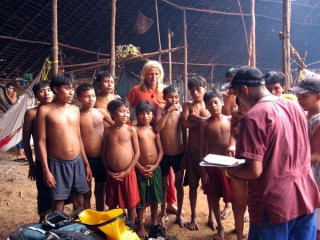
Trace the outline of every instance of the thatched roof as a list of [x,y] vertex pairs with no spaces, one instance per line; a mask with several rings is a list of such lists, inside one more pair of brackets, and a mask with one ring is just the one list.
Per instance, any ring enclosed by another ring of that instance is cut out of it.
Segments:
[[[222,81],[226,70],[233,66],[246,65],[248,61],[247,46],[237,0],[166,0],[183,7],[234,13],[238,15],[229,15],[187,10],[188,37],[189,55],[188,61],[192,63],[206,63],[215,64],[215,76],[217,81]],[[59,42],[95,52],[110,53],[110,20],[111,10],[110,1],[104,0],[59,0],[58,7]],[[51,1],[45,0],[1,0],[0,5],[0,37],[6,36],[33,41],[51,43]],[[158,43],[156,25],[155,4],[153,0],[117,0],[116,44],[132,44],[139,47],[142,53],[158,51]],[[277,33],[282,30],[282,0],[256,0],[257,66],[265,72],[271,70],[281,70],[282,63],[281,59],[282,55],[281,43]],[[320,2],[316,0],[300,0],[292,2],[291,42],[301,55],[308,51],[306,63],[310,64],[320,60]],[[44,60],[50,53],[50,45],[14,41],[9,39],[0,38],[0,78],[11,78],[19,76],[26,72],[37,72],[41,67]],[[183,46],[183,14],[181,10],[177,9],[161,0],[158,0],[162,49],[168,49],[168,27],[174,34],[172,41],[172,47]],[[64,57],[64,64],[73,64],[97,61],[97,56],[61,47]],[[153,20],[153,25],[145,34],[137,34],[134,30],[134,25],[139,12]],[[250,0],[243,0],[241,4],[248,33],[250,33],[251,18],[247,15],[250,11]],[[197,72],[209,78],[211,68],[204,66],[189,66],[189,72]],[[131,71],[138,74],[141,69],[142,62],[126,65]],[[183,65],[173,65],[174,78],[183,73]],[[173,62],[183,62],[183,50],[173,54]],[[81,75],[89,76],[93,74],[93,69]],[[163,55],[162,60],[168,61],[167,55]],[[319,63],[311,66],[319,69]],[[292,68],[298,67],[292,62]],[[99,56],[100,59],[109,57]]]

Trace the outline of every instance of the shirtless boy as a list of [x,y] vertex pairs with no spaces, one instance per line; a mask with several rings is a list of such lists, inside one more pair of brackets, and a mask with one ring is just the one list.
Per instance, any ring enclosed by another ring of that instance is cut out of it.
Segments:
[[70,75],[64,74],[57,74],[53,76],[50,86],[56,97],[54,102],[43,106],[39,107],[36,118],[38,126],[38,143],[39,157],[41,162],[44,175],[44,180],[47,186],[51,187],[51,193],[53,200],[53,209],[62,211],[64,207],[64,201],[72,193],[73,210],[79,210],[83,208],[83,194],[89,191],[87,180],[90,181],[92,176],[89,164],[85,154],[83,144],[80,133],[80,113],[79,108],[71,104],[74,93],[74,80]]
[[[177,89],[172,86],[168,86],[163,91],[163,95],[166,105],[164,108],[160,107],[157,109],[156,122],[154,128],[155,132],[160,132],[160,136],[164,154],[161,163],[160,163],[162,175],[162,179],[163,199],[166,199],[169,182],[168,176],[171,167],[173,168],[175,175],[175,186],[177,191],[178,209],[176,216],[176,222],[182,227],[184,227],[186,223],[182,216],[182,209],[184,193],[183,184],[184,170],[181,166],[184,155],[183,150],[184,147],[183,142],[183,134],[181,122],[181,107],[179,103],[179,95]],[[161,224],[163,225],[168,219],[166,209],[166,201],[163,201],[162,205]]]
[[[97,93],[97,97],[95,105],[96,108],[101,108],[106,110],[108,105],[110,101],[121,97],[120,96],[115,94],[114,93],[114,89],[115,85],[114,78],[109,72],[104,71],[102,72],[101,72],[96,75],[96,79],[95,81],[98,89]],[[111,116],[109,116],[106,121],[105,124],[107,127],[113,124],[113,122],[111,118]]]
[[[104,127],[104,119],[107,114],[108,116],[107,110],[99,108],[93,108],[96,101],[96,97],[94,88],[88,84],[81,84],[76,90],[77,100],[81,103],[82,107],[80,111],[80,129],[86,155],[88,159],[92,174],[95,180],[95,188],[94,193],[96,201],[96,209],[99,211],[103,211],[105,202],[104,200],[105,194],[105,186],[106,174],[102,158],[102,146]],[[89,182],[90,191],[84,194],[84,208],[91,208],[90,200],[92,195],[91,186],[91,182]]]
[[[231,177],[231,187],[233,195],[233,204],[232,206],[234,214],[235,226],[235,231],[237,235],[237,239],[240,240],[247,237],[249,235],[244,231],[244,222],[250,222],[249,214],[247,210],[247,182],[246,180],[233,177]],[[231,120],[231,136],[229,142],[228,154],[233,157],[235,156],[236,146],[235,144],[239,134],[241,126],[241,119],[248,110],[244,105],[244,104],[240,102],[239,98],[236,98],[237,108],[233,112]]]
[[150,124],[153,118],[155,109],[147,100],[145,100],[138,103],[136,107],[137,129],[140,151],[141,154],[138,162],[136,166],[137,177],[138,181],[140,197],[141,200],[137,207],[138,225],[138,234],[140,238],[144,238],[148,236],[144,226],[146,203],[150,203],[151,209],[151,225],[154,226],[158,224],[157,221],[158,204],[161,204],[163,201],[162,182],[161,169],[159,165],[163,155],[163,151],[159,134],[155,133]]
[[[199,229],[197,218],[196,209],[197,193],[197,189],[199,185],[200,175],[200,169],[199,162],[200,164],[199,151],[199,123],[206,120],[210,115],[210,114],[205,107],[203,100],[203,96],[207,88],[207,84],[205,79],[200,76],[196,76],[188,81],[188,87],[191,96],[193,100],[183,103],[182,122],[184,129],[189,129],[189,134],[187,142],[185,151],[186,161],[186,169],[188,173],[189,189],[189,195],[191,211],[191,221],[188,226],[189,229],[193,231]],[[209,213],[209,223],[213,228],[213,222],[211,222],[210,217],[213,213]]]
[[[203,159],[208,154],[227,155],[227,151],[229,146],[230,132],[231,120],[231,116],[226,116],[222,114],[222,110],[223,102],[221,93],[218,90],[214,89],[211,91],[204,94],[204,101],[209,112],[210,112],[211,116],[207,121],[201,123],[200,128],[200,158]],[[202,167],[201,170],[202,180],[204,191],[208,198],[209,210],[213,208],[214,215],[217,222],[218,232],[213,239],[224,239],[224,229],[221,220],[219,201],[221,196],[224,198],[224,202],[231,202],[232,198],[232,195],[230,183],[225,174],[223,168],[209,167]]]
[[114,125],[105,129],[103,139],[103,150],[102,155],[107,173],[106,188],[108,195],[106,198],[106,203],[111,210],[118,206],[125,209],[128,209],[129,220],[133,223],[135,222],[136,214],[136,207],[140,201],[137,179],[134,169],[140,155],[137,133],[135,128],[126,124],[130,116],[130,112],[129,103],[124,99],[116,99],[109,102],[108,109],[114,121]]
[[25,151],[26,156],[29,164],[29,170],[28,177],[32,180],[36,180],[36,185],[38,193],[37,195],[38,213],[40,218],[38,222],[42,222],[47,214],[51,211],[52,204],[51,203],[51,198],[50,189],[44,184],[43,179],[42,167],[39,160],[38,151],[35,151],[36,156],[34,161],[31,147],[30,143],[31,135],[36,143],[36,137],[38,128],[35,120],[38,107],[47,104],[51,103],[53,99],[53,93],[50,88],[48,81],[41,81],[33,86],[33,90],[35,98],[41,103],[37,107],[27,110],[24,118],[23,131],[23,143]]

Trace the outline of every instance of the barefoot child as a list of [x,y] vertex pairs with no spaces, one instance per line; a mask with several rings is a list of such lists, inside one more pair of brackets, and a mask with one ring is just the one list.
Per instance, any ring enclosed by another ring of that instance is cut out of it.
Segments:
[[[183,156],[184,158],[183,147],[183,143],[181,119],[181,107],[179,103],[179,95],[177,89],[172,86],[168,86],[163,91],[164,100],[166,101],[166,105],[164,108],[160,107],[157,109],[156,122],[154,128],[155,132],[160,132],[160,136],[164,154],[161,163],[160,163],[162,175],[162,179],[163,199],[166,199],[169,181],[168,177],[171,166],[173,168],[175,175],[175,186],[177,191],[178,209],[176,216],[176,222],[182,227],[184,227],[186,223],[182,217],[182,209],[184,193],[183,185],[184,171],[181,167]],[[162,205],[161,222],[162,226],[168,219],[166,208],[166,201],[163,201]]]
[[[101,108],[107,110],[107,107],[110,101],[121,97],[120,96],[115,94],[114,93],[114,85],[115,85],[114,81],[114,77],[108,72],[104,71],[99,73],[98,73],[96,77],[96,83],[98,88],[97,97],[95,105],[96,108]],[[109,113],[104,126],[108,127],[113,124],[113,122]]]
[[[200,123],[200,159],[203,159],[207,153],[222,155],[227,155],[227,151],[229,146],[231,120],[231,116],[226,116],[222,114],[223,99],[221,94],[218,90],[214,89],[212,91],[205,93],[204,100],[206,107],[212,116],[207,121]],[[218,228],[218,232],[214,237],[214,239],[224,239],[224,229],[221,220],[219,201],[221,196],[224,198],[224,202],[231,202],[232,198],[232,195],[230,183],[230,179],[227,178],[223,169],[214,167],[201,167],[201,177],[205,194],[207,194],[209,209],[213,209]]]
[[[200,175],[200,169],[199,162],[200,164],[199,151],[199,123],[206,120],[210,115],[210,114],[205,107],[203,100],[203,96],[207,88],[207,84],[205,79],[200,76],[196,76],[188,81],[188,87],[191,96],[193,100],[183,103],[182,122],[184,129],[189,129],[189,134],[187,142],[185,151],[186,161],[186,170],[188,174],[189,188],[190,188],[189,195],[191,211],[191,221],[188,226],[189,229],[193,231],[199,229],[197,218],[196,210],[197,194],[197,190],[199,185]],[[212,212],[209,212],[209,217],[208,224],[213,228],[214,222]]]
[[163,152],[159,135],[154,132],[150,124],[153,118],[154,106],[150,104],[147,100],[138,103],[136,110],[137,125],[136,127],[138,135],[141,156],[136,166],[137,177],[139,186],[139,191],[141,200],[137,208],[138,222],[138,234],[140,238],[144,238],[148,236],[147,232],[145,231],[144,224],[146,203],[150,203],[151,207],[151,225],[153,226],[157,225],[157,218],[158,204],[163,203],[162,182],[161,169],[159,165],[163,156]]
[[39,107],[36,118],[38,126],[38,143],[39,157],[41,162],[44,175],[44,180],[47,186],[51,187],[51,193],[53,200],[53,209],[62,211],[64,207],[64,201],[72,193],[73,210],[79,210],[83,208],[83,194],[89,191],[88,183],[91,179],[91,170],[86,156],[84,150],[83,144],[80,133],[80,115],[79,108],[71,104],[74,93],[74,80],[70,75],[64,74],[56,74],[50,83],[50,87],[56,97],[53,103]]
[[[233,199],[234,201],[232,206],[233,208],[235,224],[235,232],[237,235],[237,239],[240,240],[247,237],[248,234],[244,232],[244,222],[249,222],[249,214],[246,210],[247,196],[247,181],[239,178],[231,177],[231,187],[233,195]],[[236,98],[237,108],[233,110],[231,121],[231,136],[229,142],[228,155],[235,157],[235,147],[236,141],[240,131],[240,121],[243,116],[247,111],[248,109],[240,102],[239,98]]]
[[53,93],[50,88],[48,81],[41,81],[33,86],[33,90],[35,98],[41,103],[37,107],[27,110],[24,118],[23,131],[23,141],[25,152],[29,165],[29,170],[28,177],[32,180],[36,180],[36,185],[38,193],[37,197],[38,211],[39,217],[39,222],[42,222],[47,214],[51,211],[52,204],[50,190],[43,182],[43,175],[42,168],[41,164],[39,160],[38,151],[35,151],[36,156],[34,161],[32,154],[32,151],[30,143],[31,135],[36,143],[37,128],[37,124],[35,120],[38,107],[47,104],[51,103],[53,99]]
[[106,188],[106,203],[111,210],[118,206],[125,209],[128,209],[129,220],[133,223],[135,222],[136,214],[136,207],[140,200],[136,174],[134,170],[140,154],[138,139],[136,129],[133,127],[126,124],[130,116],[130,112],[129,103],[124,99],[116,99],[109,102],[108,109],[114,121],[114,125],[104,130],[102,154],[107,173]]
[[[96,209],[99,211],[103,211],[105,202],[104,199],[105,191],[105,186],[106,174],[102,158],[102,146],[104,126],[104,119],[107,114],[107,110],[99,108],[93,108],[96,101],[96,97],[94,89],[91,85],[87,84],[81,84],[76,91],[77,96],[77,100],[81,103],[82,107],[80,111],[80,129],[86,155],[88,159],[92,174],[95,180],[95,188],[94,192],[96,203]],[[89,182],[90,191],[84,194],[84,208],[91,208],[90,202],[92,193],[91,188],[91,182]]]

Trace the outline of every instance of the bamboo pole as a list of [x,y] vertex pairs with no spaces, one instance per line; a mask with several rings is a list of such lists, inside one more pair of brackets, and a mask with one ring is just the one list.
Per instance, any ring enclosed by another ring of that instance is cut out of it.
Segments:
[[256,29],[255,12],[255,0],[251,0],[251,27],[250,44],[250,66],[255,67],[256,67]]
[[247,49],[248,55],[248,63],[250,60],[250,52],[249,41],[247,31],[245,22],[244,17],[242,10],[242,9],[241,5],[240,0],[237,0],[240,13],[241,17],[244,30],[246,42]]
[[52,13],[52,20],[51,18],[52,24],[52,51],[52,73],[53,75],[58,73],[58,50],[59,52],[58,45],[58,28],[57,9],[57,0],[52,0],[52,7],[51,5]]
[[[48,42],[38,41],[29,40],[17,38],[9,36],[0,35],[0,39],[13,40],[11,41],[23,42],[33,44],[38,44],[51,46],[51,43]],[[76,47],[61,43],[58,43],[59,48],[60,47],[64,47],[76,51],[91,54],[97,54],[101,56],[105,56],[109,57],[111,55],[109,54],[96,52]]]
[[[170,52],[175,52],[184,48],[184,46],[180,46],[182,47],[178,47],[170,49],[155,52],[142,54],[140,55],[127,58],[124,59],[118,62],[122,63],[126,63],[138,60],[142,60],[146,61],[148,60],[147,57],[155,56],[159,54],[166,54]],[[99,65],[99,67],[101,67],[106,66],[110,64],[110,60],[108,59],[106,59],[99,63],[98,62],[94,63],[89,63],[86,65],[93,65],[86,68],[71,70],[70,70],[66,73],[71,73],[82,72],[94,69]],[[65,65],[64,68],[67,68],[71,65]],[[84,63],[83,66],[86,66]]]
[[283,65],[282,69],[284,74],[285,74],[286,80],[286,89],[290,89],[291,85],[291,74],[290,53],[290,31],[291,23],[290,25],[291,17],[291,0],[283,0],[283,37],[284,35],[283,44],[283,50],[282,48],[283,54],[282,58],[283,60]]
[[184,41],[184,101],[187,101],[188,95],[187,96],[188,86],[188,58],[187,33],[186,13],[186,12],[185,8],[183,11],[183,23]]
[[[158,39],[159,51],[161,51],[162,50],[161,39],[160,31],[159,22],[158,4],[158,2],[159,1],[155,0],[155,5],[156,19],[157,33]],[[160,53],[158,57],[160,64],[161,62],[161,54]]]
[[111,17],[111,33],[110,38],[111,42],[110,57],[110,68],[109,70],[112,75],[115,76],[115,34],[116,16],[116,0],[112,0],[111,3],[111,10],[112,8]]
[[[172,82],[172,59],[171,52],[168,53],[169,65],[169,83],[171,86]],[[171,47],[171,37],[173,36],[173,32],[172,32],[169,27],[168,32],[168,48],[170,51]]]
[[214,65],[211,66],[210,81],[210,91],[213,87],[213,83],[214,73]]
[[[198,63],[192,63],[188,62],[188,65],[193,66],[204,66],[209,67],[216,66],[216,64],[212,64]],[[186,63],[182,62],[171,62],[171,64],[178,65],[183,65]],[[163,61],[162,64],[170,64],[169,62],[165,61]]]

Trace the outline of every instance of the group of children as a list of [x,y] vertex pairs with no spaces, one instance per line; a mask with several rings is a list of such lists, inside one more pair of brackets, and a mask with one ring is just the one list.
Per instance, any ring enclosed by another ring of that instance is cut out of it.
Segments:
[[[174,169],[178,204],[176,222],[182,227],[187,226],[191,230],[199,229],[196,208],[198,187],[201,178],[203,191],[207,196],[209,212],[208,225],[213,229],[218,229],[215,239],[224,239],[224,233],[219,205],[219,201],[222,196],[225,203],[233,202],[238,240],[243,237],[243,218],[246,207],[246,196],[242,194],[246,188],[246,182],[238,179],[229,178],[221,168],[199,167],[200,162],[206,154],[233,155],[235,143],[241,117],[246,111],[238,101],[238,110],[232,116],[223,114],[225,96],[216,89],[207,92],[206,80],[198,75],[188,80],[188,86],[192,100],[184,103],[181,108],[179,101],[179,93],[175,87],[169,86],[162,90],[166,105],[157,109],[147,100],[139,102],[135,109],[137,123],[133,127],[130,123],[130,106],[127,100],[114,94],[114,79],[109,73],[98,73],[96,80],[98,89],[97,96],[94,87],[88,84],[82,84],[76,88],[77,99],[81,106],[81,110],[71,103],[75,92],[75,82],[71,76],[64,74],[56,74],[50,82],[38,82],[33,89],[34,93],[40,104],[26,113],[23,130],[23,136],[27,157],[30,165],[29,178],[36,179],[38,191],[38,208],[41,221],[51,209],[63,210],[65,201],[71,196],[74,209],[91,208],[91,179],[95,177],[95,187],[96,209],[102,211],[106,203],[109,209],[120,207],[128,210],[128,217],[130,221],[138,223],[138,235],[143,238],[148,236],[144,226],[146,207],[151,206],[151,225],[158,224],[158,205],[162,203],[160,224],[164,224],[167,220],[166,205],[165,201],[168,187],[168,177],[170,168]],[[187,224],[182,215],[182,209],[184,192],[183,185],[185,169],[188,173],[189,195],[191,211],[191,221]],[[30,141],[32,135],[35,145],[35,161],[33,161]],[[234,98],[230,100],[230,106],[236,106]]]

